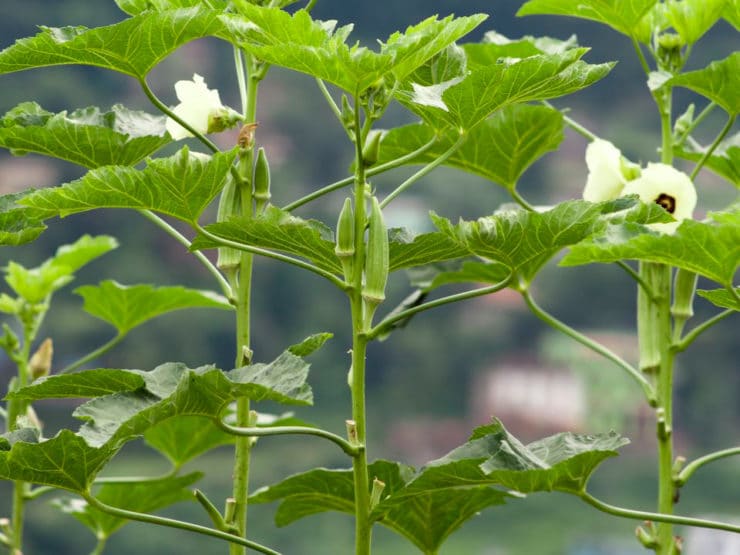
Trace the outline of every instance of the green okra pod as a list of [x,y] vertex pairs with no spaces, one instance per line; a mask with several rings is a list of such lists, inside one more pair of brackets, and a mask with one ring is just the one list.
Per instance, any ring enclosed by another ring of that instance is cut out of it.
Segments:
[[365,315],[366,325],[370,325],[375,309],[385,298],[385,291],[389,270],[389,243],[387,231],[382,212],[377,197],[373,197],[371,203],[371,211],[369,219],[369,227],[365,266],[365,279],[362,291],[362,296],[365,302],[366,313]]
[[253,186],[256,212],[259,214],[271,198],[270,188],[271,180],[269,164],[263,147],[259,147],[254,167]]

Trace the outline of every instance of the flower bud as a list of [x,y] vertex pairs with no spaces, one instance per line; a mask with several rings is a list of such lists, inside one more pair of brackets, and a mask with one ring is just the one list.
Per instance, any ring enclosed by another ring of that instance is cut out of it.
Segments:
[[365,167],[371,167],[379,160],[380,144],[383,133],[380,131],[374,130],[369,133],[362,152],[362,162]]
[[389,270],[389,243],[387,231],[380,206],[376,197],[372,197],[371,211],[369,219],[369,228],[365,267],[365,281],[362,292],[362,296],[365,301],[366,311],[365,324],[369,325],[376,308],[385,298],[385,291]]
[[51,338],[46,338],[41,344],[35,353],[31,357],[29,361],[29,370],[32,381],[49,375],[51,370],[53,353],[53,343]]
[[342,264],[345,279],[349,281],[352,275],[354,266],[355,240],[354,215],[350,198],[346,198],[339,215],[337,224],[335,253]]
[[257,158],[255,164],[253,180],[253,188],[256,207],[256,212],[260,213],[271,198],[270,187],[271,178],[269,164],[263,147],[258,148]]

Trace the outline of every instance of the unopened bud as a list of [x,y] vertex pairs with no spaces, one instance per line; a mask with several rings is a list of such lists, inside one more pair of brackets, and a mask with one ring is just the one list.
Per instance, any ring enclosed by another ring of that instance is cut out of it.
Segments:
[[29,364],[29,370],[32,381],[49,375],[51,370],[53,353],[53,343],[51,338],[46,338],[41,344],[37,350],[30,359]]
[[362,152],[362,162],[366,168],[372,166],[379,160],[380,144],[383,133],[380,131],[374,130],[369,133]]

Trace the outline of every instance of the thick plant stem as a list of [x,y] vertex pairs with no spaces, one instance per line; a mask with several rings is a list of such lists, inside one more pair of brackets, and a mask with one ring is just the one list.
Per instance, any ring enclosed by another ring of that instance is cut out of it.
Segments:
[[[251,295],[253,260],[253,254],[242,252],[240,259],[236,297],[236,347],[235,368],[251,363],[251,313]],[[246,538],[247,528],[247,503],[251,457],[252,437],[237,437],[235,444],[235,453],[232,496],[235,506],[233,522],[228,522],[238,530],[240,536]],[[254,145],[248,145],[240,160],[238,171],[241,178],[241,216],[250,218],[253,214],[252,174]],[[256,120],[257,89],[260,79],[256,73],[255,60],[249,54],[247,58],[248,70],[244,102],[245,110],[244,117],[248,124]],[[236,423],[237,427],[250,427],[253,423],[250,414],[250,403],[248,398],[237,399]],[[246,552],[243,546],[231,543],[230,548],[230,555],[242,555]]]
[[360,102],[355,98],[355,143],[356,149],[354,194],[355,234],[355,260],[350,297],[353,333],[351,365],[349,382],[352,400],[352,423],[350,427],[350,441],[358,446],[358,453],[353,459],[353,473],[355,505],[355,555],[369,555],[371,550],[370,499],[366,444],[367,433],[366,426],[365,387],[365,378],[367,339],[362,295],[363,271],[365,264],[365,229],[367,222],[365,195],[366,185],[365,167],[362,161],[363,143],[360,118]]

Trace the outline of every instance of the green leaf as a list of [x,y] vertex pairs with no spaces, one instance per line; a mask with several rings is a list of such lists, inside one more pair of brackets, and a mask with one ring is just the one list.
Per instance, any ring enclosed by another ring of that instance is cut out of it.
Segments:
[[31,193],[31,191],[4,195],[0,195],[0,245],[8,245],[13,246],[27,243],[36,239],[47,227],[43,222],[49,216],[47,212],[23,206],[18,204],[19,200]]
[[726,5],[723,13],[723,17],[732,25],[733,25],[736,30],[740,30],[740,0],[729,0]]
[[[740,187],[740,132],[735,134],[719,143],[719,144],[706,161],[704,166],[715,173],[725,178],[737,187]],[[674,149],[674,153],[679,157],[696,162],[702,159],[708,148],[699,144],[693,139],[690,136],[687,141],[678,148]]]
[[[120,9],[131,15],[138,15],[143,12],[150,10],[159,12],[179,8],[187,8],[200,6],[204,4],[203,0],[115,0]],[[210,0],[208,3],[209,7],[215,5],[219,8],[224,8],[226,5],[226,0]]]
[[740,288],[736,287],[734,296],[728,289],[701,290],[697,290],[697,293],[708,300],[715,305],[724,308],[729,308],[740,312]]
[[691,44],[696,42],[721,18],[728,4],[728,0],[683,0],[666,3],[666,16],[671,25],[686,43]]
[[266,62],[303,72],[331,83],[354,95],[362,92],[383,78],[402,79],[427,60],[470,31],[485,19],[484,15],[456,18],[449,17],[439,20],[435,16],[407,29],[405,33],[395,33],[382,43],[379,53],[358,45],[349,46],[346,41],[352,29],[351,25],[335,28],[335,21],[314,21],[304,9],[291,14],[276,8],[266,8],[239,2],[239,10],[244,18],[225,15],[222,19],[233,35],[239,37],[240,46]]
[[713,62],[703,69],[682,74],[670,79],[669,84],[685,87],[717,103],[731,116],[737,116],[740,111],[740,97],[737,93],[740,88],[740,52],[734,52],[725,59]]
[[529,0],[517,12],[517,16],[534,15],[556,15],[569,16],[592,20],[607,25],[628,36],[633,36],[634,30],[643,17],[658,0]]
[[439,232],[427,233],[411,237],[407,232],[400,230],[392,230],[390,234],[389,251],[389,267],[391,271],[453,259],[468,255],[467,251],[444,234]]
[[64,245],[58,248],[55,255],[36,268],[28,269],[13,261],[9,262],[6,268],[6,282],[18,295],[30,303],[40,303],[55,291],[69,283],[74,277],[74,272],[91,261],[117,247],[118,243],[114,238],[107,236],[92,237],[88,235],[84,235],[73,244]]
[[695,272],[726,286],[730,286],[740,261],[740,209],[733,212],[711,214],[711,221],[703,222],[684,220],[674,234],[661,234],[632,223],[608,226],[602,233],[573,247],[560,263],[566,267],[597,262],[604,263],[627,259],[633,259],[667,264]]
[[505,265],[501,263],[488,263],[466,260],[456,268],[444,268],[440,269],[430,266],[424,275],[415,274],[413,283],[421,287],[427,292],[445,285],[459,283],[496,284],[501,282],[509,277],[511,270]]
[[469,253],[487,260],[502,263],[519,276],[519,283],[514,285],[526,286],[545,263],[564,247],[578,243],[603,227],[601,217],[604,206],[583,201],[567,201],[543,213],[526,211],[519,209],[505,210],[488,217],[480,218],[476,221],[462,221],[455,226],[445,219],[437,216],[432,216],[436,226],[461,246],[467,248]]
[[[207,231],[220,238],[252,246],[276,250],[295,255],[313,262],[317,267],[337,275],[342,275],[342,266],[334,251],[335,245],[332,231],[322,223],[315,220],[304,220],[276,207],[270,207],[258,218],[235,219],[206,226]],[[193,250],[218,247],[217,243],[202,235],[196,235],[192,245]]]
[[160,12],[149,11],[112,25],[91,29],[82,26],[58,28],[41,27],[42,31],[34,37],[21,39],[0,53],[0,74],[47,66],[77,64],[96,66],[117,71],[142,79],[163,59],[180,46],[195,39],[211,35],[221,35],[226,32],[218,17],[221,12],[200,6],[196,8],[183,9]]
[[38,442],[40,435],[40,430],[37,428],[23,427],[25,428],[20,428],[13,431],[0,434],[0,451],[7,451],[11,449],[12,445],[19,442],[32,443]]
[[504,58],[525,58],[531,56],[543,54],[559,54],[578,47],[575,34],[565,41],[548,37],[539,37],[527,36],[517,39],[511,39],[494,31],[489,31],[484,36],[483,43],[468,43],[462,46],[466,56],[468,67],[472,69],[498,63]]
[[235,150],[215,154],[211,157],[201,154],[192,153],[185,147],[169,158],[149,159],[146,169],[140,170],[127,166],[108,166],[92,170],[80,179],[55,188],[38,190],[20,200],[23,205],[63,216],[101,208],[120,208],[147,209],[167,214],[194,225],[203,211],[223,188],[236,152]]
[[323,346],[326,341],[333,337],[332,333],[324,332],[326,333],[320,333],[309,336],[300,343],[293,345],[286,350],[296,356],[303,357],[308,356]]
[[235,436],[229,434],[220,429],[209,417],[181,415],[160,422],[144,432],[144,439],[150,446],[166,456],[175,468],[179,467],[218,446],[233,444],[235,440]]
[[[203,476],[199,471],[184,476],[155,479],[138,482],[114,483],[104,484],[95,493],[95,497],[101,502],[118,508],[141,513],[151,513],[179,502],[193,501],[193,494],[189,487]],[[99,539],[106,539],[130,521],[110,515],[90,506],[86,501],[75,498],[63,498],[52,501],[61,511],[74,517],[89,529]]]
[[[515,187],[522,174],[537,160],[548,152],[556,150],[564,138],[562,113],[546,106],[524,105],[512,105],[504,107],[470,131],[468,138],[443,164],[473,173],[511,189]],[[382,137],[379,163],[384,163],[414,151],[430,141],[435,135],[434,130],[425,124],[414,124],[392,129]],[[449,135],[444,135],[428,150],[408,163],[413,164],[426,164],[432,162],[452,146],[455,139]]]
[[[86,422],[77,434],[65,429],[53,438],[39,443],[15,442],[9,450],[0,450],[0,479],[27,481],[61,488],[80,493],[86,492],[99,471],[127,442],[137,438],[159,423],[174,417],[193,416],[220,418],[224,408],[241,396],[255,401],[268,400],[283,403],[303,405],[312,403],[312,393],[306,382],[309,364],[287,351],[270,363],[250,365],[227,373],[211,366],[191,369],[180,363],[166,363],[149,372],[134,370],[83,371],[75,374],[50,376],[16,392],[14,397],[30,400],[46,398],[51,396],[76,398],[83,394],[107,393],[89,401],[77,408],[74,415]],[[139,379],[144,381],[144,386],[135,386]],[[116,393],[106,394],[117,388]]]
[[592,65],[579,60],[589,49],[575,48],[559,54],[536,55],[520,59],[505,59],[496,64],[481,66],[470,71],[467,76],[427,85],[410,82],[397,94],[400,101],[421,117],[435,129],[445,129],[449,127],[469,131],[486,119],[493,113],[506,105],[553,98],[569,94],[587,87],[604,77],[612,68],[613,64]]
[[165,118],[127,109],[117,104],[108,112],[103,113],[97,108],[91,107],[69,113],[65,111],[55,114],[46,111],[34,102],[25,102],[10,110],[0,122],[0,146],[10,149],[16,154],[34,152],[66,160],[88,168],[94,168],[106,165],[134,165],[169,142],[165,129]]
[[427,464],[399,495],[413,495],[420,491],[431,491],[479,485],[489,485],[500,486],[524,493],[543,491],[558,491],[577,494],[583,490],[596,467],[606,459],[617,455],[617,449],[628,443],[627,439],[615,433],[588,435],[565,432],[535,441],[525,446],[509,433],[498,420],[491,424],[477,428],[468,442],[452,451],[443,457]]
[[229,310],[234,308],[226,298],[210,291],[195,290],[177,286],[155,288],[149,285],[124,286],[114,281],[106,280],[95,286],[84,286],[77,288],[74,292],[83,297],[85,311],[113,325],[121,336],[137,326],[157,316],[180,309],[201,307],[225,309]]

